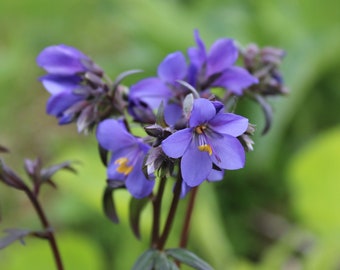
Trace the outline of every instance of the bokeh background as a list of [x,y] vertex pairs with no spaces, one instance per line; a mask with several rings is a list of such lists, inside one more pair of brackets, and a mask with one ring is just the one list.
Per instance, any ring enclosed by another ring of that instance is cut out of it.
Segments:
[[[225,181],[214,184],[204,184],[199,192],[194,214],[189,247],[218,270],[275,269],[340,269],[340,74],[340,2],[335,0],[238,1],[234,0],[174,0],[170,1],[152,0],[60,0],[56,1],[34,0],[15,1],[1,0],[0,5],[0,144],[9,148],[12,152],[1,156],[9,166],[21,172],[24,158],[42,157],[47,165],[66,160],[79,160],[78,175],[62,172],[56,176],[58,190],[47,187],[43,190],[42,199],[48,215],[55,228],[66,269],[130,269],[136,259],[147,247],[150,228],[150,209],[143,214],[141,242],[134,239],[128,225],[128,196],[124,193],[117,194],[121,225],[113,225],[104,216],[101,206],[101,198],[105,182],[105,170],[99,160],[94,136],[78,135],[74,125],[59,127],[55,118],[45,115],[45,105],[48,95],[36,79],[44,73],[36,66],[35,58],[44,47],[62,43],[76,47],[89,55],[113,77],[126,70],[139,68],[145,71],[143,76],[155,74],[157,65],[167,53],[193,46],[193,29],[199,29],[203,40],[209,45],[219,37],[232,37],[244,45],[252,42],[284,48],[287,53],[282,69],[290,94],[286,97],[270,100],[274,110],[274,120],[272,128],[266,136],[261,136],[260,131],[264,124],[260,108],[252,103],[243,104],[239,111],[257,125],[255,150],[248,154],[245,169],[227,173]],[[37,269],[53,269],[53,263],[47,243],[37,239],[27,239],[25,246],[15,243],[0,253],[0,268],[6,270]],[[34,212],[24,195],[0,184],[1,230],[9,227],[40,228]],[[168,247],[176,245],[181,221],[178,217]],[[133,75],[125,83],[136,82],[140,75]]]

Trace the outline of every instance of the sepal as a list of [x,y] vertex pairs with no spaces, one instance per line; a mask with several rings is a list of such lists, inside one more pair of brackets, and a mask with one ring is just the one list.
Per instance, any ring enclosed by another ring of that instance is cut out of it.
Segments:
[[111,180],[107,182],[109,183],[108,184],[104,191],[103,198],[103,209],[106,216],[114,223],[119,223],[119,220],[115,205],[114,196],[114,192],[118,189],[126,188],[124,182],[120,181],[116,181]]

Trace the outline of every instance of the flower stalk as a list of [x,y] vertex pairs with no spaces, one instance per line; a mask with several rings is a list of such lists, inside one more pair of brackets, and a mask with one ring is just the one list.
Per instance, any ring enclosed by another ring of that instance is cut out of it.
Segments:
[[153,221],[151,239],[151,247],[155,248],[157,247],[157,243],[159,239],[160,224],[161,208],[162,200],[164,192],[166,182],[166,178],[165,176],[161,176],[160,182],[157,194],[154,198],[152,204],[153,202]]
[[158,242],[157,249],[162,250],[164,249],[165,244],[168,237],[173,224],[174,219],[179,201],[181,193],[182,178],[181,177],[179,172],[179,176],[176,182],[174,190],[173,197],[170,208],[167,218],[164,228],[164,229],[160,237]]
[[41,205],[36,196],[32,193],[30,189],[26,186],[24,190],[24,191],[28,197],[37,213],[42,225],[46,232],[46,238],[49,242],[53,255],[57,269],[58,270],[62,270],[64,269],[61,256],[59,250],[53,231],[51,229],[49,222]]

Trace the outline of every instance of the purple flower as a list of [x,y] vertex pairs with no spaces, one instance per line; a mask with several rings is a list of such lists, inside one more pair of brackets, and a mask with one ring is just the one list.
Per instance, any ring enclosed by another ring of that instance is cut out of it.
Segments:
[[193,187],[199,185],[206,179],[217,180],[221,179],[221,174],[213,169],[213,164],[221,169],[233,170],[242,168],[245,163],[245,152],[243,146],[236,137],[241,135],[248,129],[248,119],[234,114],[229,113],[217,112],[213,103],[207,99],[199,98],[194,101],[193,107],[189,121],[189,127],[174,133],[167,138],[162,143],[162,147],[165,154],[172,158],[181,158],[181,171],[183,180],[188,186]]
[[[131,86],[129,94],[129,111],[132,112],[139,111],[139,109],[133,108],[141,104],[146,104],[151,109],[156,109],[162,101],[166,103],[170,98],[174,98],[181,93],[183,87],[175,81],[185,79],[187,74],[187,66],[185,56],[180,52],[175,52],[166,56],[165,58],[158,67],[158,77],[153,77],[142,80]],[[143,122],[143,116],[139,117],[133,112],[132,115],[136,121]]]
[[91,129],[98,119],[96,112],[100,110],[98,110],[95,103],[104,100],[98,97],[106,94],[107,90],[107,86],[102,79],[103,75],[102,69],[95,64],[90,58],[75,48],[64,45],[56,45],[45,48],[38,56],[37,61],[38,65],[46,70],[48,74],[39,78],[46,89],[51,95],[47,103],[46,109],[47,113],[56,117],[59,119],[59,124],[67,124],[77,119],[78,131],[87,131],[87,129]]
[[[112,152],[111,159],[108,168],[107,173],[109,180],[113,180],[124,181],[129,192],[136,198],[142,198],[148,196],[152,191],[154,184],[153,179],[150,180],[146,178],[142,170],[143,162],[146,155],[150,148],[150,146],[146,144],[140,139],[127,132],[122,123],[113,119],[109,119],[99,123],[97,131],[97,139],[100,145],[105,149]],[[152,175],[149,177],[153,178]]]
[[196,89],[205,90],[211,87],[221,87],[226,89],[237,95],[243,95],[243,90],[253,84],[258,83],[258,79],[254,77],[245,69],[234,65],[238,57],[238,50],[233,40],[231,39],[219,39],[213,43],[208,53],[206,49],[205,45],[201,39],[197,30],[194,33],[197,47],[188,48],[188,53],[191,65],[190,64],[188,80]]

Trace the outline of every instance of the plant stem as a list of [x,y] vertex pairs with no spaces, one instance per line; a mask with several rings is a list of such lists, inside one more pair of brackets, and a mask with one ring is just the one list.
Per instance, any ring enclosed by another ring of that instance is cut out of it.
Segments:
[[59,270],[64,270],[63,266],[62,261],[56,240],[53,233],[50,229],[49,221],[48,220],[36,196],[32,193],[30,189],[26,187],[24,190],[27,195],[32,203],[36,211],[43,226],[43,227],[46,231],[47,238],[50,244],[57,268]]
[[154,197],[153,204],[153,222],[151,240],[151,247],[155,248],[157,247],[157,243],[159,239],[160,219],[161,207],[164,190],[166,182],[166,178],[165,176],[161,176],[157,195]]
[[160,237],[158,242],[157,249],[162,250],[163,250],[165,244],[170,232],[173,222],[177,208],[180,197],[182,181],[182,179],[179,171],[179,176],[176,182],[174,190],[173,198],[168,215],[164,228],[163,232]]
[[182,229],[180,241],[179,246],[181,248],[186,248],[188,240],[189,234],[190,223],[194,206],[195,201],[198,189],[198,186],[192,189],[190,193],[190,196],[186,212],[185,218]]

